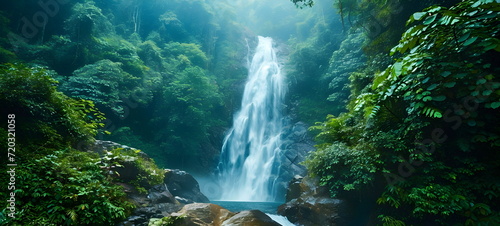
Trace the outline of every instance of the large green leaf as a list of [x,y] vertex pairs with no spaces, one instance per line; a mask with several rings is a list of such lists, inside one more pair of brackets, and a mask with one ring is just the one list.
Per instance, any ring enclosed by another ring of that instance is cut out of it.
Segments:
[[430,91],[436,89],[434,88],[438,87],[438,84],[433,84],[431,85],[426,89]]
[[462,44],[465,46],[467,46],[471,44],[475,41],[476,41],[478,37],[472,37],[470,38]]
[[448,88],[451,88],[455,86],[456,82],[448,82],[446,83],[445,83],[442,85]]
[[414,20],[418,20],[423,19],[421,18],[427,14],[427,12],[417,12],[412,15],[412,16]]
[[426,25],[428,25],[435,21],[435,20],[437,16],[435,13],[434,15],[432,15],[426,18],[426,19],[423,24]]

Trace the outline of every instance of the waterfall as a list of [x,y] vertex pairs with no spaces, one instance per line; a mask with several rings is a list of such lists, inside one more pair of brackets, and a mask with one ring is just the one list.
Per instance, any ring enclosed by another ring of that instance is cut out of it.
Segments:
[[283,100],[286,90],[281,71],[272,42],[271,38],[258,36],[259,42],[249,67],[249,73],[242,100],[241,109],[234,117],[233,126],[228,132],[225,138],[221,153],[220,163],[218,167],[222,192],[221,200],[232,201],[274,201],[274,182],[277,176],[279,150],[281,141],[279,136],[283,126],[283,118],[281,112]]

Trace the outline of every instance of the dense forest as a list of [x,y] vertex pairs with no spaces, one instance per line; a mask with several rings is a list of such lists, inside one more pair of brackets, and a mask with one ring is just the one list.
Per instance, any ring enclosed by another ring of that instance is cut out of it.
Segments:
[[[224,133],[231,125],[233,114],[239,107],[247,72],[247,61],[259,35],[273,37],[279,49],[288,87],[285,110],[291,121],[307,123],[317,144],[304,163],[310,176],[319,178],[320,184],[328,188],[331,196],[363,205],[371,223],[385,225],[500,225],[500,147],[498,115],[500,104],[500,52],[500,3],[496,0],[391,0],[381,1],[357,0],[225,1],[195,0],[18,0],[0,4],[0,101],[2,122],[0,132],[2,181],[1,200],[9,200],[15,192],[16,219],[9,217],[8,203],[0,208],[0,224],[27,225],[112,225],[126,218],[134,208],[115,179],[107,170],[118,161],[129,158],[138,159],[141,180],[133,182],[140,190],[159,183],[164,176],[155,174],[162,168],[177,168],[204,175],[212,174],[218,163]],[[136,152],[107,152],[105,157],[90,151],[96,140],[109,140],[141,149],[153,159],[146,159]],[[11,190],[8,183],[14,177],[7,172],[15,165],[15,188]]]

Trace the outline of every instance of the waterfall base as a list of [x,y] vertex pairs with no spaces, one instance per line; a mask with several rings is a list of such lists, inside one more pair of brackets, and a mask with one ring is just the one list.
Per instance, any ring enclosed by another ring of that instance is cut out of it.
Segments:
[[247,210],[259,210],[265,213],[275,221],[280,224],[284,226],[293,226],[294,224],[289,221],[285,216],[277,215],[277,208],[284,203],[278,202],[251,202],[229,201],[213,201],[210,203],[216,204],[233,212],[239,212]]

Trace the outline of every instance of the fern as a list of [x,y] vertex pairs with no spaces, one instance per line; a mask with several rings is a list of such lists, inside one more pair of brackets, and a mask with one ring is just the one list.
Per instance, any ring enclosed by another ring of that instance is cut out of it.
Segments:
[[424,107],[424,109],[420,112],[423,114],[428,117],[435,118],[442,118],[442,112],[439,110],[435,108],[429,107]]
[[388,216],[383,215],[379,215],[378,217],[381,221],[383,226],[404,226],[406,225],[403,221],[395,219],[395,218]]

